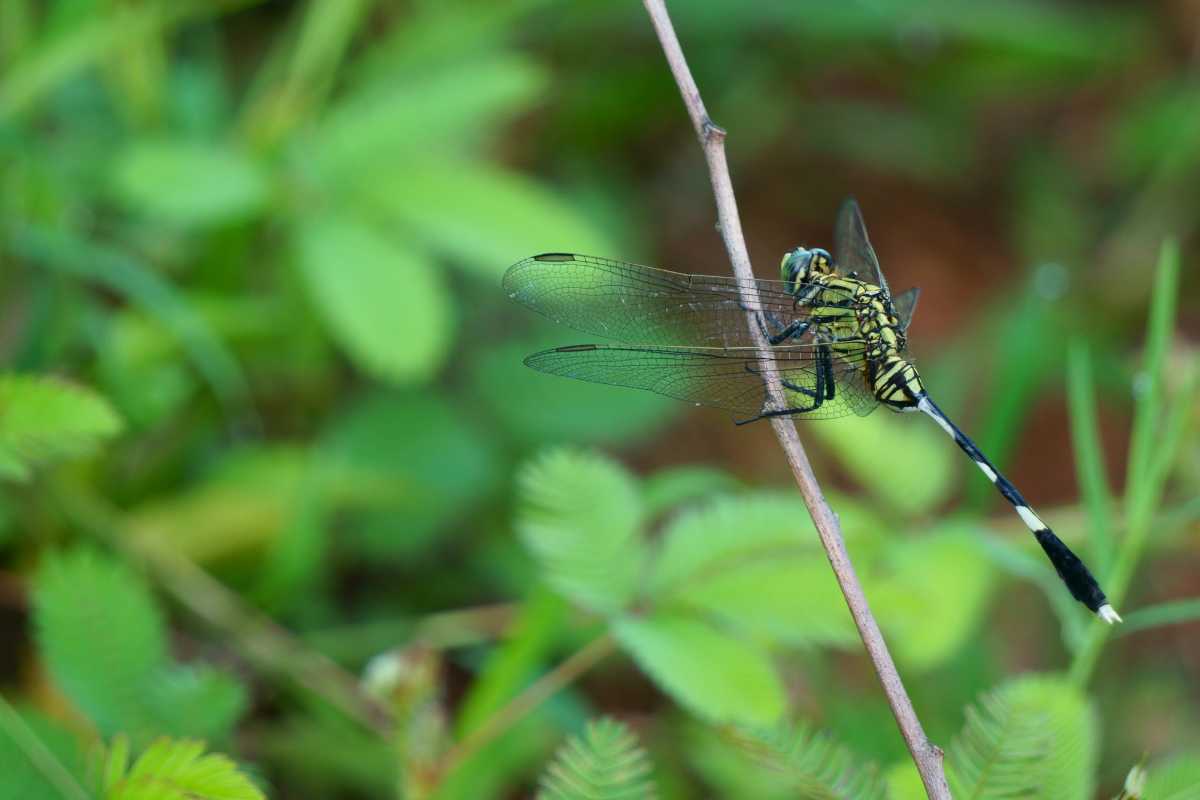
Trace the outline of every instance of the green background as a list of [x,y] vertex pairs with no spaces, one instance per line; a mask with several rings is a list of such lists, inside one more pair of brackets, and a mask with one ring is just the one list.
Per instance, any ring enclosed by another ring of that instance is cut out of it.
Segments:
[[[509,303],[498,286],[506,266],[538,251],[579,251],[693,272],[728,274],[704,160],[643,8],[634,2],[0,0],[0,796],[169,797],[96,782],[95,754],[131,743],[134,759],[157,737],[201,739],[271,797],[528,797],[562,741],[602,714],[621,720],[646,752],[660,797],[919,797],[915,774],[768,424],[734,427],[727,415],[638,392],[550,378],[521,366],[528,352],[592,340]],[[929,419],[889,414],[799,425],[820,482],[841,519],[857,569],[929,736],[947,749],[957,795],[987,797],[988,780],[1047,799],[1112,797],[1143,758],[1155,797],[1184,797],[1200,780],[1200,449],[1196,353],[1200,308],[1195,253],[1200,206],[1200,14],[1193,5],[1065,2],[678,2],[670,10],[711,116],[722,126],[750,253],[761,277],[773,277],[783,251],[828,244],[841,199],[857,196],[891,286],[923,288],[909,343],[930,392],[1097,573],[1127,621],[1108,638],[1062,587],[1014,513]]]

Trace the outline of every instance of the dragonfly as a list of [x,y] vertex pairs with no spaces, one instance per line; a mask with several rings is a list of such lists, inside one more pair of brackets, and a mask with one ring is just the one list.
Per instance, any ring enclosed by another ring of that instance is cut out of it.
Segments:
[[932,400],[907,352],[907,333],[920,291],[914,288],[893,297],[871,244],[859,205],[852,198],[843,203],[834,228],[834,255],[821,247],[798,247],[782,256],[779,281],[681,273],[599,257],[570,253],[542,253],[510,266],[501,283],[511,299],[559,323],[615,343],[560,346],[527,356],[524,363],[537,371],[586,381],[647,390],[669,397],[732,412],[738,425],[778,416],[815,420],[869,414],[881,405],[898,412],[923,412],[948,434],[1011,505],[1037,541],[1072,596],[1110,625],[1121,620],[1087,566],[1042,520],[1017,489]]

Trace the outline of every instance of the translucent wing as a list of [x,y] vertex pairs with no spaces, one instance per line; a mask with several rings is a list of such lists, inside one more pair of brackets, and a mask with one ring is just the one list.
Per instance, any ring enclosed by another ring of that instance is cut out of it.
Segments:
[[[711,347],[754,347],[756,342],[749,333],[746,310],[752,307],[770,336],[779,333],[793,323],[811,320],[827,321],[850,316],[848,291],[825,287],[799,307],[784,282],[756,279],[748,283],[729,277],[684,274],[608,259],[577,254],[551,253],[528,258],[510,267],[503,279],[503,287],[512,299],[564,325],[627,344]],[[757,295],[757,300],[748,306],[743,296],[743,289]]]
[[[853,414],[867,415],[877,406],[877,399],[864,387],[862,343],[840,342],[835,345],[798,345],[773,348],[775,371],[784,383],[786,404],[781,410],[770,403],[757,351],[753,348],[643,347],[580,345],[551,349],[528,356],[525,364],[542,372],[598,383],[637,388],[701,405],[729,410],[745,420],[774,412],[791,411],[804,418],[825,419]],[[828,380],[834,381],[830,392]]]
[[892,298],[893,308],[899,321],[900,327],[902,331],[906,331],[911,323],[912,318],[920,293],[920,287],[913,287],[897,296]]
[[835,258],[841,274],[854,274],[857,279],[881,287],[890,295],[890,290],[880,268],[877,257],[869,240],[860,209],[855,199],[847,198],[840,208],[835,227]]

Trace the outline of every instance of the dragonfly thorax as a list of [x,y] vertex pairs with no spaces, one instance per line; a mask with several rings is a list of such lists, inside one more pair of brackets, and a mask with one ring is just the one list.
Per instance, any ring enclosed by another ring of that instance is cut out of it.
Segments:
[[868,384],[880,402],[894,410],[913,410],[925,392],[920,376],[915,367],[904,355],[906,336],[897,318],[887,293],[878,287],[864,284],[856,296],[855,314],[860,334],[866,345],[866,365]]
[[906,336],[887,290],[857,279],[839,276],[815,278],[816,283],[851,292],[855,332],[865,346],[865,365],[867,384],[880,402],[894,410],[913,410],[925,392],[917,369],[904,355],[907,345]]
[[906,335],[896,314],[890,298],[885,291],[878,287],[856,281],[859,285],[855,292],[855,315],[861,335],[867,344],[867,356],[877,358],[894,353],[899,354],[907,348]]

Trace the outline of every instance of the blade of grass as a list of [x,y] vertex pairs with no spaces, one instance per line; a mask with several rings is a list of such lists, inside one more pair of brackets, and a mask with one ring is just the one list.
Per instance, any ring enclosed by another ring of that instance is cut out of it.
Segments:
[[242,125],[248,140],[260,146],[269,146],[278,141],[312,109],[319,105],[331,87],[349,44],[368,16],[373,0],[344,0],[334,3],[311,0],[306,6],[299,20],[295,41],[287,57],[271,58],[263,68],[269,77],[259,78],[263,89],[247,107]]
[[1146,467],[1146,477],[1139,482],[1138,492],[1129,498],[1127,514],[1129,531],[1109,580],[1110,589],[1115,597],[1123,597],[1131,580],[1133,572],[1144,550],[1169,472],[1169,468],[1173,464],[1200,391],[1200,372],[1194,370],[1186,377],[1186,382],[1174,399],[1170,408],[1160,415],[1166,418],[1161,425],[1161,435]]
[[[1160,461],[1173,462],[1179,439],[1154,436],[1156,431],[1181,433],[1189,408],[1180,406],[1194,396],[1196,383],[1194,375],[1163,423],[1163,368],[1173,335],[1180,266],[1179,248],[1173,240],[1166,240],[1161,247],[1147,328],[1142,391],[1136,394],[1133,426],[1124,502],[1127,522],[1127,531],[1118,551],[1114,567],[1105,582],[1109,599],[1114,607],[1120,608],[1134,572],[1143,552],[1166,477],[1166,470],[1155,466]],[[1070,669],[1070,679],[1079,687],[1085,686],[1094,670],[1112,626],[1092,623],[1083,646],[1076,654]],[[1155,455],[1155,444],[1164,452]]]
[[1127,615],[1117,635],[1124,636],[1137,632],[1163,626],[1193,622],[1200,622],[1200,597],[1164,603],[1139,609]]
[[1114,502],[1106,479],[1104,454],[1100,439],[1090,353],[1082,342],[1074,341],[1068,350],[1068,397],[1073,451],[1075,455],[1077,478],[1088,515],[1091,551],[1099,575],[1106,576],[1111,568],[1113,554],[1113,538]]
[[70,772],[46,746],[33,730],[29,727],[12,706],[0,695],[0,731],[6,732],[8,736],[24,753],[35,770],[39,773],[59,792],[61,797],[70,800],[77,798],[85,800],[90,796]]
[[1161,410],[1161,398],[1163,390],[1163,365],[1172,337],[1177,299],[1180,255],[1177,243],[1169,238],[1161,247],[1148,323],[1143,369],[1135,383],[1136,398],[1126,481],[1126,503],[1138,493],[1139,484],[1150,475],[1148,468],[1154,445],[1154,433]]

